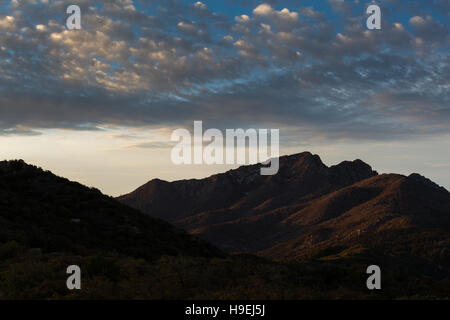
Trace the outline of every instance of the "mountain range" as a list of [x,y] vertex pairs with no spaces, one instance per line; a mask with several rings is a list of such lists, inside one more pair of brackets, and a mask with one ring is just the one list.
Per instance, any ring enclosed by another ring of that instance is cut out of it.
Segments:
[[[131,193],[117,198],[122,202],[152,216],[166,220],[216,245],[225,251],[256,254],[269,258],[290,258],[300,256],[314,248],[328,246],[341,241],[357,241],[362,238],[376,239],[407,231],[410,235],[423,233],[430,230],[446,232],[450,231],[450,195],[446,189],[418,174],[407,176],[396,174],[379,174],[361,160],[348,161],[329,167],[322,162],[319,156],[306,152],[280,158],[280,168],[278,174],[273,176],[259,176],[260,165],[245,166],[204,179],[169,182],[158,180],[152,180]],[[448,241],[439,244],[442,251],[449,245]]]
[[[417,173],[408,177],[394,174],[379,174],[361,160],[346,162],[330,167],[325,166],[317,155],[302,153],[280,158],[280,172],[274,176],[260,176],[259,165],[246,166],[204,179],[169,182],[153,180],[131,193],[116,199],[102,194],[99,190],[81,185],[19,160],[0,162],[0,299],[323,299],[433,299],[450,297],[450,222],[450,195],[445,189]],[[368,291],[366,285],[366,267],[375,264],[382,268],[383,291]],[[77,264],[82,270],[82,290],[69,291],[66,286],[66,267]]]

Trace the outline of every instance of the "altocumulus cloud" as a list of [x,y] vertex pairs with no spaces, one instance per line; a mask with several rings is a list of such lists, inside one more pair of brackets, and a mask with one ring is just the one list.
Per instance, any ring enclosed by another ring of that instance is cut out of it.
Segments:
[[43,129],[60,128],[79,130],[93,130],[109,126],[152,127],[191,125],[194,119],[200,119],[215,127],[278,127],[301,136],[303,128],[312,138],[316,135],[328,139],[394,139],[425,135],[450,133],[449,47],[448,22],[448,1],[435,1],[429,6],[411,0],[407,6],[396,0],[387,1],[383,11],[382,31],[365,30],[365,4],[359,2],[331,0],[319,7],[302,6],[292,1],[232,1],[243,12],[216,7],[213,1],[139,1],[135,0],[77,1],[82,9],[82,31],[65,30],[65,11],[69,1],[13,0],[0,5],[0,130],[2,134],[35,134]]

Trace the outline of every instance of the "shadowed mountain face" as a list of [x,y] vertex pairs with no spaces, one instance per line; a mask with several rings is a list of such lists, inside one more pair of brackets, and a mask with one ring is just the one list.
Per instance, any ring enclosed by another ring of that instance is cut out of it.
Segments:
[[256,253],[272,258],[295,257],[316,247],[329,246],[336,242],[357,240],[363,238],[379,239],[406,230],[415,233],[437,229],[447,233],[450,229],[450,194],[427,179],[416,175],[409,177],[394,174],[379,175],[368,165],[360,160],[343,162],[330,168],[324,165],[318,156],[307,152],[280,158],[280,170],[276,176],[259,176],[259,165],[246,166],[204,179],[169,182],[154,179],[126,196],[118,197],[120,201],[158,218],[165,219],[197,235],[230,252]]
[[2,161],[0,165],[0,243],[13,242],[25,247],[44,254],[63,252],[66,254],[85,255],[95,252],[115,252],[132,256],[153,259],[163,255],[218,256],[222,255],[218,249],[175,228],[166,222],[152,218],[118,202],[114,199],[103,195],[98,191],[56,176],[51,173],[26,164],[22,161]]

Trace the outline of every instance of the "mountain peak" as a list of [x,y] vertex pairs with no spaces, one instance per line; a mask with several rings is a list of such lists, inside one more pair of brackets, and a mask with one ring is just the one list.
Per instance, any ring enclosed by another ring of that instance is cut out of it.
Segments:
[[413,180],[421,183],[427,186],[436,190],[439,190],[446,193],[449,193],[449,191],[443,187],[437,184],[430,179],[426,178],[426,177],[421,175],[417,173],[412,173],[407,177]]
[[[119,197],[120,201],[156,217],[166,219],[172,222],[203,212],[241,208],[249,209],[254,208],[264,209],[275,208],[280,204],[288,205],[297,203],[302,199],[317,197],[371,177],[377,174],[369,165],[360,160],[343,162],[330,168],[323,163],[319,156],[308,152],[294,154],[280,157],[278,174],[271,176],[260,176],[260,164],[242,166],[238,168],[203,179],[195,180],[184,180],[172,182],[161,182],[157,180],[152,180],[129,194]],[[174,198],[179,200],[175,202],[170,200]]]
[[300,153],[289,155],[281,156],[280,158],[280,162],[284,162],[288,164],[293,164],[310,163],[314,164],[318,166],[324,166],[324,165],[319,155],[315,154],[311,154],[313,153],[306,151]]
[[353,181],[353,183],[368,178],[378,175],[378,172],[374,171],[371,166],[359,159],[352,161],[344,161],[336,165],[330,167],[330,170],[334,176],[338,179],[343,179],[348,182]]

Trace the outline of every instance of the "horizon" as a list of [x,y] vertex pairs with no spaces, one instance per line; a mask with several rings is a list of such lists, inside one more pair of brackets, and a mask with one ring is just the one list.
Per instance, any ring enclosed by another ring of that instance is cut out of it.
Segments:
[[[147,2],[142,0],[76,1],[81,9],[81,30],[68,30],[66,25],[68,1],[31,1],[8,0],[0,4],[0,159],[20,159],[113,196],[127,194],[153,178],[169,181],[205,177],[233,169],[241,165],[174,165],[170,156],[173,144],[169,136],[179,127],[191,131],[194,120],[203,120],[205,128],[232,129],[280,129],[280,155],[299,153],[305,150],[318,155],[327,166],[360,159],[380,173],[421,174],[450,191],[450,84],[449,47],[450,7],[448,1],[346,1],[342,0],[306,1],[277,0],[255,1],[192,1],[180,0]],[[366,8],[375,3],[381,7],[381,30],[368,30]]]
[[[216,165],[215,168],[219,171],[208,173],[204,176],[200,176],[203,172],[194,177],[188,177],[188,176],[177,179],[170,179],[166,180],[159,177],[156,177],[149,179],[124,193],[114,194],[109,194],[105,192],[100,188],[98,186],[86,184],[79,180],[74,179],[70,179],[69,177],[62,175],[48,168],[40,166],[34,163],[30,163],[23,159],[3,159],[2,161],[24,161],[26,164],[36,166],[43,170],[47,170],[60,177],[67,178],[71,181],[80,183],[88,187],[93,188],[99,189],[103,194],[114,197],[119,197],[125,195],[134,191],[142,186],[148,182],[155,180],[161,180],[166,182],[170,182],[186,180],[198,180],[205,179],[218,174],[223,174],[229,171],[239,169],[237,168],[248,166],[254,164],[243,164],[245,165],[237,164],[232,166],[228,165]],[[351,162],[359,160],[370,166],[378,175],[387,174],[396,174],[406,176],[406,177],[414,173],[417,173],[424,176],[422,173],[418,172],[403,173],[393,172],[381,172],[375,168],[369,163],[359,158],[342,160],[334,163],[326,163],[320,155],[306,150],[301,152],[285,154],[280,154],[279,158],[288,157],[305,153],[309,153],[314,156],[319,156],[320,159],[325,166],[330,167],[341,164],[342,162],[349,161]],[[448,190],[450,189],[446,185],[441,185],[426,175],[425,177],[429,179]],[[195,166],[200,167],[200,164]],[[258,162],[259,165],[262,162]]]

